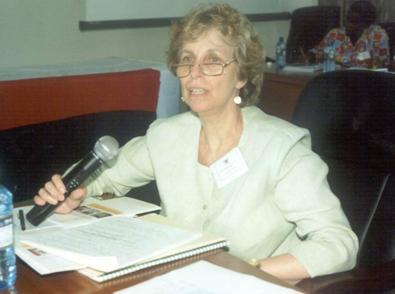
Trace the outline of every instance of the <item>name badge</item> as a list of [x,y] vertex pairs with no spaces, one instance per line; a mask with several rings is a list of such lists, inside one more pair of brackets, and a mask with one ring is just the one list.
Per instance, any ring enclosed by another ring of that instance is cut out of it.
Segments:
[[221,188],[237,178],[244,174],[248,171],[248,167],[238,147],[236,147],[215,162],[210,166],[210,169],[216,182],[218,188]]
[[361,52],[360,51],[357,55],[357,59],[360,61],[368,59],[372,58],[371,57],[371,56],[369,52],[370,51],[365,50],[367,51]]

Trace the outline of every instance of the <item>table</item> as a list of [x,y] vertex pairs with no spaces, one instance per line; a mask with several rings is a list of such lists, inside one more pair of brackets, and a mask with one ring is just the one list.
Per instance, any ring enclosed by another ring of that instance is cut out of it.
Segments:
[[319,277],[311,279],[306,279],[298,283],[296,286],[302,289],[308,293],[326,294],[357,293],[367,293],[384,294],[395,293],[395,259],[385,263],[362,267],[357,267],[350,271]]
[[286,286],[290,286],[284,282],[273,277],[267,274],[231,255],[222,249],[200,255],[163,265],[157,266],[102,283],[95,282],[82,275],[77,272],[69,272],[53,274],[45,276],[41,276],[32,270],[29,266],[18,258],[18,276],[16,286],[18,294],[22,294],[49,293],[53,294],[58,293],[71,293],[75,294],[82,293],[113,293],[114,291],[129,287],[150,278],[164,273],[174,269],[191,263],[195,261],[203,259],[218,265],[240,272],[252,275],[262,279]]
[[267,68],[264,73],[264,79],[260,97],[259,106],[263,111],[269,114],[274,115],[289,121],[291,120],[294,109],[299,96],[302,90],[305,86],[315,75],[313,74],[298,74],[279,71],[278,72],[274,66],[271,68]]
[[[226,268],[255,276],[264,280],[286,286],[291,286],[284,282],[266,273],[231,255],[223,249],[212,251],[196,256],[166,264],[157,266],[102,283],[95,282],[82,275],[77,272],[66,272],[42,276],[38,274],[25,263],[18,258],[17,265],[17,276],[16,288],[18,294],[54,293],[71,293],[75,294],[82,293],[110,293],[134,285],[150,278],[183,266],[199,260],[205,260]],[[395,260],[386,263],[365,267],[358,267],[354,270],[310,279],[306,279],[298,283],[296,287],[308,293],[390,293],[390,289],[395,289]],[[25,202],[21,202],[16,206],[24,206],[31,203],[31,200]]]
[[[285,286],[289,286],[288,284],[254,267],[231,255],[222,249],[167,264],[157,266],[102,283],[95,282],[82,275],[77,272],[69,272],[53,274],[45,276],[41,276],[35,272],[26,264],[18,258],[18,276],[16,286],[18,294],[67,293],[98,293],[100,294],[111,293],[118,290],[129,287],[153,277],[202,259],[233,270],[255,276],[264,280],[279,284]],[[366,268],[357,268],[351,271],[324,276],[311,279],[306,279],[296,284],[296,288],[306,293],[318,293],[322,294],[326,293],[330,294],[335,293],[390,293],[390,289],[395,289],[395,260],[387,263]]]

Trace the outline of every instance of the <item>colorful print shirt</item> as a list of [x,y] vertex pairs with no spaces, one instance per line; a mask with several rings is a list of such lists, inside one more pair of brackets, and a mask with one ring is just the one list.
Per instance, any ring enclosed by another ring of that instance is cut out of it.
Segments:
[[334,46],[336,53],[336,62],[345,66],[370,67],[387,67],[389,64],[389,57],[390,53],[389,46],[389,39],[385,30],[378,25],[371,25],[369,28],[365,29],[361,36],[354,45],[346,34],[345,29],[343,28],[332,29],[319,44],[317,50],[318,56],[323,56],[323,50],[326,46],[330,45]]

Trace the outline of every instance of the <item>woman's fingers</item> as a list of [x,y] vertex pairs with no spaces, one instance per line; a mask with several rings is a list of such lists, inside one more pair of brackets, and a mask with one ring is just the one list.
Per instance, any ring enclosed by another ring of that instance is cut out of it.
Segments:
[[34,202],[39,205],[44,205],[45,203],[49,203],[53,205],[56,205],[59,201],[63,201],[65,199],[64,194],[66,190],[61,177],[60,175],[53,175],[50,182],[49,180],[38,192],[38,196],[37,194],[34,198]]
[[80,205],[86,194],[86,190],[83,188],[78,188],[71,193],[69,197],[56,208],[55,212],[65,214],[69,213]]
[[[39,198],[44,201],[45,204],[47,202],[53,205],[56,205],[58,202],[58,196],[55,195],[48,191],[47,186],[48,188],[48,184],[44,184],[46,185],[38,191],[38,195],[35,196],[35,199]],[[40,202],[41,203],[43,204],[44,203]]]
[[79,188],[73,191],[65,198],[66,189],[61,176],[56,174],[51,177],[51,181],[49,181],[38,191],[38,195],[35,196],[34,199],[35,204],[42,206],[48,203],[52,205],[59,205],[55,210],[55,212],[66,214],[70,212],[79,206],[86,194],[86,190],[83,188]]
[[66,189],[61,176],[57,174],[54,174],[51,179],[53,184],[54,184],[58,192],[59,191],[63,196],[66,192]]

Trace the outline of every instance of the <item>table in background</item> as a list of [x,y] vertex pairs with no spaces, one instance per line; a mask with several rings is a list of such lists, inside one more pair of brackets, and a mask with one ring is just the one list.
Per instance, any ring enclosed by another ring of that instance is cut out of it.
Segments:
[[276,70],[274,65],[271,69],[265,69],[263,85],[262,87],[259,104],[263,111],[269,114],[274,115],[289,121],[291,120],[294,109],[299,96],[302,90],[305,86],[315,75],[313,74],[302,74],[288,73]]
[[[258,105],[262,110],[268,114],[274,115],[288,121],[291,121],[293,113],[299,97],[303,89],[311,79],[320,74],[319,72],[315,73],[293,73],[281,71],[278,71],[274,65],[270,68],[266,68],[264,72],[264,79]],[[390,69],[390,73],[395,74],[395,65]]]

